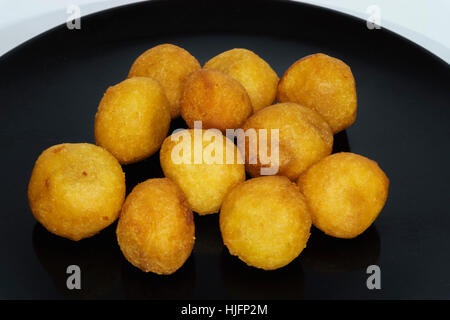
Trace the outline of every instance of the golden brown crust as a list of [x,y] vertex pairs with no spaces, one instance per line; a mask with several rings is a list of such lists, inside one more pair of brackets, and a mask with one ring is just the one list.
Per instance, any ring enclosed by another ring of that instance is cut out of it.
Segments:
[[[222,163],[213,163],[214,158],[208,160],[205,156],[213,153],[207,151],[214,146],[209,138],[204,136],[201,147],[197,149],[194,146],[194,129],[189,129],[166,138],[160,150],[160,163],[165,176],[169,178],[177,184],[184,192],[192,210],[201,215],[209,214],[217,212],[227,192],[235,185],[245,180],[245,170],[243,162],[237,147],[228,139],[217,131],[218,139],[222,139],[223,153]],[[191,149],[191,156],[186,163],[179,163],[175,161],[172,154],[185,149]],[[226,155],[232,153],[235,155],[231,163],[227,163]],[[198,130],[200,136],[205,135],[206,130]],[[202,160],[199,164],[194,163],[195,157]],[[175,139],[174,136],[186,134],[187,138],[179,136]]]
[[306,245],[310,234],[311,218],[305,201],[296,184],[285,177],[279,176],[266,176],[248,180],[238,185],[229,192],[222,205],[220,213],[220,227],[223,240],[232,255],[236,255],[248,265],[267,270],[280,268],[288,264],[299,255]]
[[313,166],[298,178],[298,183],[308,203],[313,220],[313,224],[328,235],[340,238],[354,238],[366,230],[378,216],[386,201],[389,187],[389,180],[376,162],[359,155],[351,153],[342,152],[328,156]]
[[163,90],[159,83],[153,79],[142,77],[135,77],[108,88],[99,105],[95,118],[95,135],[96,143],[109,151],[123,164],[133,163],[146,158],[157,152],[162,142],[167,135],[171,121],[168,102]]
[[186,80],[181,102],[181,113],[183,118],[191,129],[194,127],[194,121],[202,121],[202,127],[206,129],[211,128],[217,128],[223,132],[227,129],[239,128],[252,112],[251,102],[245,89],[239,82],[219,71],[206,69],[193,72]]
[[135,60],[128,74],[128,78],[137,77],[150,77],[158,81],[162,86],[169,102],[171,117],[174,118],[179,117],[181,112],[180,103],[184,82],[188,75],[194,71],[202,68],[196,58],[192,56],[189,52],[182,48],[171,44],[161,44],[146,51]]
[[[310,166],[331,153],[333,141],[333,136],[330,127],[326,122],[318,113],[313,110],[294,103],[281,103],[264,108],[253,115],[243,124],[243,129],[246,130],[253,128],[258,132],[258,143],[265,144],[265,141],[260,141],[259,129],[268,129],[267,136],[271,137],[270,129],[279,129],[279,170],[278,175],[284,175],[293,180],[297,179],[300,174]],[[254,177],[261,175],[261,168],[269,166],[269,164],[262,165],[259,156],[259,148],[258,151],[257,163],[253,164],[249,161],[249,143],[246,143],[246,169],[249,174]],[[267,140],[267,150],[271,150],[271,139]]]
[[46,229],[55,234],[75,241],[92,236],[113,223],[118,216],[125,196],[125,176],[119,163],[111,154],[102,148],[91,144],[83,143],[72,144],[66,143],[53,146],[45,150],[39,157],[33,169],[28,188],[29,205],[34,216]]
[[250,50],[244,49],[236,48],[224,52],[210,59],[204,66],[204,68],[218,70],[227,74],[241,83],[248,93],[253,107],[253,113],[273,103],[275,99],[279,78],[275,72],[266,61]]
[[181,267],[190,255],[195,241],[195,229],[192,212],[189,208],[184,194],[173,182],[166,178],[160,179],[150,179],[137,185],[128,196],[124,204],[118,224],[116,232],[119,245],[126,259],[135,266],[146,272],[153,272],[159,274],[172,274]]
[[355,82],[353,75],[349,66],[340,60],[320,53],[302,58],[289,67],[281,79],[278,86],[277,99],[280,102],[295,102],[313,109],[322,115],[329,124],[334,133],[341,131],[350,126],[356,119],[357,100]]

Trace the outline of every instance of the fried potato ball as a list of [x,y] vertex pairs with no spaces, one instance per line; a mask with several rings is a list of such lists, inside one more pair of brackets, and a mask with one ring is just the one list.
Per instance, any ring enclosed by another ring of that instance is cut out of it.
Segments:
[[229,75],[241,83],[247,91],[253,107],[253,111],[255,112],[273,103],[275,99],[278,85],[279,79],[275,71],[271,68],[269,64],[252,51],[245,49],[233,49],[224,52],[210,59],[204,66],[204,68],[219,70]]
[[294,63],[284,74],[279,84],[277,96],[278,102],[295,102],[315,110],[322,115],[329,124],[334,134],[340,132],[350,126],[356,120],[357,98],[354,78],[349,66],[340,60],[321,53],[317,53],[303,58]]
[[[257,134],[257,139],[258,145],[256,149],[258,155],[252,155],[249,148],[251,141],[246,144],[246,168],[248,173],[254,177],[261,175],[261,170],[263,167],[278,166],[278,175],[283,175],[293,180],[297,179],[301,173],[314,163],[330,154],[332,150],[333,136],[330,127],[326,122],[318,113],[311,109],[295,103],[280,103],[264,108],[253,115],[247,120],[243,126],[244,131],[254,128]],[[273,149],[276,151],[276,147],[272,145],[272,129],[278,129],[278,158],[269,151]],[[262,150],[266,150],[271,156],[269,161],[261,161],[261,155],[266,153]],[[261,136],[263,128],[266,130],[266,134]]]
[[133,265],[146,272],[150,271],[159,274],[172,274],[182,266],[191,254],[195,239],[195,229],[192,212],[188,206],[184,194],[173,182],[166,178],[160,179],[150,179],[137,185],[128,196],[124,204],[117,227],[116,232],[119,245],[126,259]]
[[28,199],[31,210],[35,218],[50,232],[75,241],[92,236],[113,223],[119,215],[125,195],[125,176],[119,163],[111,154],[102,148],[91,144],[83,143],[70,144],[66,143],[53,146],[45,150],[38,158],[33,169],[28,188]]
[[183,191],[186,196],[191,209],[201,215],[211,214],[217,212],[227,192],[235,185],[245,180],[245,169],[242,158],[236,146],[217,130],[189,129],[177,132],[166,138],[160,150],[160,162],[164,174],[178,185]]
[[192,72],[202,68],[196,58],[192,56],[189,52],[182,48],[171,44],[161,44],[146,51],[135,60],[128,74],[128,78],[137,77],[150,77],[158,81],[162,86],[169,101],[171,117],[175,118],[180,116],[180,101],[183,89],[184,82],[187,76]]
[[95,118],[95,135],[96,143],[109,151],[123,164],[134,163],[146,158],[157,152],[168,132],[171,118],[167,99],[162,88],[158,82],[152,79],[143,77],[135,77],[108,88],[99,105]]
[[182,117],[190,128],[194,128],[194,121],[202,121],[203,128],[217,128],[223,132],[227,129],[239,128],[252,112],[252,106],[248,95],[245,89],[238,81],[219,71],[213,70],[200,70],[192,73],[186,80],[181,102],[181,111]]
[[375,220],[385,204],[388,193],[389,181],[385,174],[375,162],[357,154],[343,152],[328,156],[310,168],[298,179],[298,183],[308,203],[314,225],[327,234],[339,238],[353,238],[364,232]]
[[285,266],[298,256],[306,246],[310,234],[311,218],[306,203],[296,184],[290,181],[287,177],[279,176],[266,176],[248,180],[232,189],[223,201],[220,213],[220,228],[223,240],[232,255],[236,255],[248,265],[267,270],[273,270]]

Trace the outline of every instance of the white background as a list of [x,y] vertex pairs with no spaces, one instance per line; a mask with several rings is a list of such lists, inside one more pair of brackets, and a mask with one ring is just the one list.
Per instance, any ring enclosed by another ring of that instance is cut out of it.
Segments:
[[[381,17],[381,26],[397,33],[415,42],[435,54],[450,64],[450,0],[297,0],[301,2],[305,2],[326,7],[353,15],[365,20],[371,15],[367,11],[370,6],[375,5],[380,9]],[[74,4],[80,6],[81,14],[85,15],[109,8],[130,3],[142,1],[143,0],[0,0],[0,56],[29,39],[60,24],[65,23],[68,17],[67,8]]]

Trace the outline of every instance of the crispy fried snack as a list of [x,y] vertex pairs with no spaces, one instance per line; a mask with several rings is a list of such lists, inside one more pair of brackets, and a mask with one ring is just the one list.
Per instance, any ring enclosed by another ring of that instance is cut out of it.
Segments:
[[217,128],[223,132],[227,129],[239,128],[252,112],[252,108],[250,100],[246,91],[240,83],[222,72],[214,70],[200,70],[194,72],[187,78],[181,101],[181,113],[183,118],[191,129],[194,127],[194,121],[202,121],[203,128]]
[[375,220],[385,204],[388,194],[389,180],[384,173],[375,162],[357,154],[343,152],[328,156],[313,166],[300,176],[298,183],[305,197],[310,209],[314,225],[327,234],[339,238],[353,238],[364,232]]
[[166,178],[160,179],[150,179],[137,185],[128,196],[124,204],[118,223],[116,232],[119,245],[126,259],[135,266],[146,272],[150,271],[159,274],[172,274],[181,267],[190,255],[195,241],[195,229],[192,212],[188,206],[184,194],[173,182]]
[[278,88],[277,98],[279,102],[295,102],[313,109],[322,115],[329,124],[334,134],[340,132],[350,126],[356,119],[357,100],[355,82],[353,75],[349,66],[340,60],[320,53],[302,58],[289,67],[281,79]]
[[[235,185],[245,180],[245,168],[240,153],[234,144],[217,130],[210,130],[190,129],[175,133],[165,139],[160,151],[160,161],[164,174],[178,185],[182,189],[186,196],[191,209],[201,215],[211,214],[217,212],[227,192]],[[208,134],[215,132],[215,136]],[[230,154],[231,158],[227,159]]]
[[[270,163],[265,163],[261,161],[261,156],[262,150],[272,151],[272,129],[278,129],[279,140],[278,155],[278,175],[284,175],[293,180],[297,179],[301,173],[314,163],[330,154],[332,150],[333,136],[330,127],[326,122],[318,113],[311,109],[295,103],[281,103],[264,108],[253,115],[245,122],[243,128],[246,132],[249,129],[256,129],[258,142],[257,155],[253,155],[249,149],[251,143],[250,139],[246,145],[246,169],[249,174],[254,177],[261,175],[261,168],[270,166],[277,162],[277,157],[272,155]],[[261,128],[266,130],[266,135],[261,135]],[[265,144],[267,149],[261,149]]]
[[162,86],[169,101],[171,117],[175,118],[179,116],[181,111],[180,105],[180,101],[183,89],[184,82],[187,76],[192,72],[202,68],[197,59],[184,49],[171,44],[161,44],[148,50],[138,57],[133,64],[129,72],[128,78],[135,77],[150,77],[158,81]]
[[111,154],[102,148],[91,144],[83,143],[71,144],[67,143],[53,146],[47,149],[41,154],[36,162],[29,182],[28,191],[29,205],[34,216],[47,230],[55,234],[75,241],[92,236],[113,223],[118,216],[125,196],[125,176],[119,163]]
[[148,157],[157,152],[162,142],[167,135],[171,119],[168,102],[163,90],[159,83],[151,78],[135,77],[108,88],[99,105],[95,120],[95,135],[96,143],[109,151],[123,164],[134,163]]
[[241,83],[247,91],[253,107],[253,111],[255,112],[273,103],[275,99],[279,78],[269,64],[253,52],[246,49],[233,49],[224,52],[210,59],[204,66],[204,68],[219,70],[229,75]]
[[223,240],[232,255],[236,255],[248,265],[267,270],[280,268],[288,264],[300,254],[305,247],[310,234],[311,218],[305,201],[297,186],[286,177],[278,176],[266,176],[248,180],[234,188],[227,195],[222,205],[220,213],[220,228]]

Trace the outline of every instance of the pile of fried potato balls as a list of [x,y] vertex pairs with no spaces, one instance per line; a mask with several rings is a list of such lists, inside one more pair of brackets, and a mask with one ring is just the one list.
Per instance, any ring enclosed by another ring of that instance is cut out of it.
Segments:
[[[251,266],[267,270],[281,268],[299,256],[307,244],[312,225],[331,236],[339,238],[353,238],[364,232],[376,219],[387,199],[389,180],[376,162],[356,154],[345,152],[332,154],[333,135],[347,128],[355,121],[357,105],[355,82],[350,67],[340,60],[320,53],[305,57],[292,64],[280,79],[268,63],[252,51],[245,49],[232,49],[210,59],[202,68],[197,59],[184,49],[171,44],[161,44],[146,51],[135,60],[125,80],[108,88],[100,102],[95,117],[95,145],[86,143],[66,143],[53,146],[44,151],[36,161],[28,187],[28,198],[33,215],[49,232],[76,241],[92,236],[119,219],[116,233],[119,246],[128,262],[146,272],[171,275],[182,266],[193,250],[195,239],[194,211],[200,216],[219,212],[220,229],[223,241],[229,252]],[[158,152],[165,178],[149,179],[137,185],[126,198],[125,175],[121,166],[145,159]],[[275,140],[257,133],[267,130],[278,129],[278,158],[261,159],[261,152],[251,159],[248,143],[243,150],[225,135],[226,129],[255,130],[258,150],[263,147],[270,150]],[[189,129],[176,130],[168,136],[171,119],[183,117]],[[276,175],[264,175],[262,169],[276,164]],[[215,146],[220,146],[224,153],[212,152]],[[202,129],[195,127],[201,121]],[[246,181],[246,172],[251,178]]]

